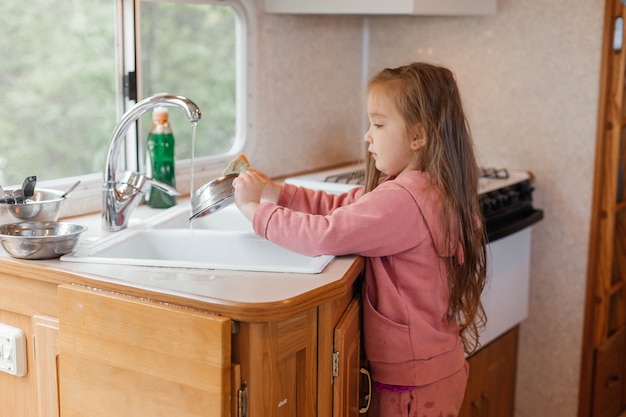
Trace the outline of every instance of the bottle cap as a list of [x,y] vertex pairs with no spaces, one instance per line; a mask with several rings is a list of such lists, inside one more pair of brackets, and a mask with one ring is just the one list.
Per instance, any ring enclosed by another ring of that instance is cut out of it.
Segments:
[[152,119],[153,120],[167,120],[168,118],[168,111],[167,107],[158,107],[153,110]]

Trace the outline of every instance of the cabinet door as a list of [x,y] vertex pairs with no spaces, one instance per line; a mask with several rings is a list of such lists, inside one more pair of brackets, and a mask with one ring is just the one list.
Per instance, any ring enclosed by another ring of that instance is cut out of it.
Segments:
[[624,377],[622,373],[624,369],[625,336],[626,332],[622,329],[613,335],[601,346],[596,350],[592,417],[614,417],[619,415],[622,410],[622,398],[624,387]]
[[333,387],[333,417],[357,417],[359,413],[359,404],[360,358],[360,343],[361,339],[360,312],[359,299],[355,298],[350,304],[335,329],[334,344]]
[[245,382],[247,402],[246,407],[248,416],[275,417],[317,417],[316,402],[316,393],[317,313],[316,309],[312,308],[289,318],[271,322],[239,322],[239,329],[233,336],[233,360],[241,365],[241,380]]
[[514,411],[516,376],[518,337],[518,327],[515,328],[499,338],[496,343],[490,344],[487,353],[487,358],[485,372],[484,390],[481,396],[483,406],[488,412],[487,416],[494,417],[514,417]]
[[229,416],[230,412],[231,323],[229,319],[201,312],[104,291],[74,286],[59,286],[60,393],[61,417],[115,416],[140,417],[146,416],[211,417]]
[[467,360],[470,368],[465,397],[459,415],[461,417],[482,417],[487,414],[483,413],[482,397],[484,388],[484,384],[485,374],[484,370],[486,366],[486,357],[482,351],[475,354]]
[[513,417],[514,413],[518,335],[518,326],[492,342],[468,359],[470,371],[465,397],[459,416],[464,417]]

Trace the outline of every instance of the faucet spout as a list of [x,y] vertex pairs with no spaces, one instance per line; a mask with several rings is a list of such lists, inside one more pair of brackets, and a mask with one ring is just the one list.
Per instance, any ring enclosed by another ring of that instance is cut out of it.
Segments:
[[[130,214],[139,203],[141,195],[152,185],[158,186],[152,178],[145,181],[134,181],[130,182],[123,180],[119,183],[116,179],[118,163],[123,143],[129,127],[145,113],[154,108],[162,106],[177,107],[185,111],[190,122],[195,125],[201,118],[201,111],[194,102],[185,97],[167,94],[156,94],[139,102],[124,114],[114,129],[109,145],[104,174],[103,201],[103,229],[110,231],[117,231],[126,227]],[[141,187],[137,188],[137,183],[141,183]]]

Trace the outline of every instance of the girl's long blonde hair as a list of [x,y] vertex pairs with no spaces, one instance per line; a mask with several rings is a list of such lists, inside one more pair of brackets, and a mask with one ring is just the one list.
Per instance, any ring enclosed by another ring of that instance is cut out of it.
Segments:
[[[367,91],[381,87],[394,102],[404,120],[409,138],[415,137],[415,127],[419,125],[426,137],[426,145],[417,151],[421,170],[429,174],[436,188],[441,189],[443,218],[447,222],[441,225],[448,241],[458,235],[464,254],[464,262],[460,264],[455,257],[447,257],[449,289],[449,314],[456,319],[461,328],[461,335],[466,353],[472,353],[479,347],[478,332],[486,323],[486,317],[481,301],[481,296],[486,280],[486,235],[478,198],[478,183],[480,172],[476,159],[469,127],[464,113],[458,88],[453,73],[448,69],[424,63],[414,63],[394,69],[385,69],[370,80]],[[370,191],[378,185],[381,173],[376,169],[371,155],[367,152],[366,165],[366,191]]]

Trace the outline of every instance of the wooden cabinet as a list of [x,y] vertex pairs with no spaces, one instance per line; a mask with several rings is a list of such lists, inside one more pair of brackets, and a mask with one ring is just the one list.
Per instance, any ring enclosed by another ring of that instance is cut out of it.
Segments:
[[[61,417],[96,415],[103,410],[109,415],[136,417],[165,414],[181,416],[228,416],[232,408],[236,416],[297,417],[313,417],[325,414],[318,411],[318,402],[323,409],[331,408],[334,416],[357,416],[359,407],[360,329],[360,308],[358,298],[346,297],[322,307],[337,312],[326,316],[330,321],[318,327],[318,308],[312,308],[288,318],[267,322],[233,322],[224,317],[95,289],[62,285],[59,289]],[[332,329],[334,340],[329,360],[318,361],[318,332],[327,341],[327,329]],[[318,366],[329,367],[322,372],[329,378],[322,382],[318,375]],[[326,398],[318,397],[318,380],[324,387],[321,391]],[[333,356],[339,359],[333,371]],[[238,371],[231,376],[231,364]]]
[[360,320],[360,303],[354,284],[363,265],[360,258],[346,263],[349,267],[343,279],[293,299],[257,305],[221,301],[211,303],[68,274],[38,273],[37,267],[27,268],[20,262],[11,263],[0,275],[0,322],[22,329],[27,335],[27,374],[20,378],[0,372],[0,416],[41,417],[66,417],[172,415],[179,417],[219,416],[308,417],[356,416],[359,410]]
[[[59,287],[60,417],[99,416],[103,410],[112,415],[138,416],[167,414],[181,416],[249,416],[282,417],[357,416],[359,407],[360,331],[360,303],[351,292],[340,298],[283,319],[257,322],[234,322],[227,318],[204,312],[86,287],[63,285]],[[328,358],[321,364],[317,361],[320,354]]]
[[266,12],[273,13],[306,14],[330,14],[393,15],[485,15],[496,14],[496,0],[314,0],[265,0],[264,5]]
[[26,360],[27,368],[26,375],[19,377],[0,371],[0,416],[41,417],[58,417],[58,401],[56,377],[56,331],[54,321],[57,314],[57,284],[22,277],[4,270],[0,275],[0,323],[21,329],[26,337]]
[[464,417],[514,417],[514,411],[518,335],[517,326],[483,348],[468,359],[470,370],[465,398],[459,416]]

